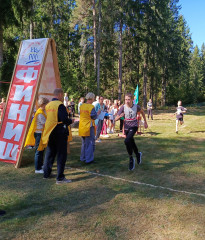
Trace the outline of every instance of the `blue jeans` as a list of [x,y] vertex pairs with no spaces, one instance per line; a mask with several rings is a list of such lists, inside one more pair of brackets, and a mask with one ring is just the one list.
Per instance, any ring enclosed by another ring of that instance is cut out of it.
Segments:
[[81,154],[80,159],[81,161],[85,161],[87,163],[92,162],[94,159],[95,143],[95,131],[93,125],[90,129],[90,136],[84,137],[82,137],[82,139]]
[[43,165],[43,157],[44,151],[39,151],[37,150],[39,146],[41,138],[42,133],[34,133],[35,141],[35,158],[34,156],[35,164],[35,170],[41,170]]
[[101,130],[102,132],[103,122],[105,120],[101,120],[99,119],[96,132],[96,139],[95,137],[96,141],[100,136]]

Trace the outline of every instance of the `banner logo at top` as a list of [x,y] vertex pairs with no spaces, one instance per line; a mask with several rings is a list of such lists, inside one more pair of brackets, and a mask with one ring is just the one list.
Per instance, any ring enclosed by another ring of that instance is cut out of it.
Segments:
[[42,61],[43,58],[46,45],[46,39],[38,39],[38,41],[30,40],[23,41],[21,51],[19,56],[18,65],[34,66],[39,65],[43,62]]

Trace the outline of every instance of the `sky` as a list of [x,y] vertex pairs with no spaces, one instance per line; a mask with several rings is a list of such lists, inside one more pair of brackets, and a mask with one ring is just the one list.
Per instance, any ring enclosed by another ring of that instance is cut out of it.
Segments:
[[181,9],[180,12],[184,17],[187,23],[188,28],[189,27],[193,42],[194,46],[196,46],[196,45],[201,49],[202,44],[205,43],[205,0],[179,0],[179,4],[177,5],[181,5]]

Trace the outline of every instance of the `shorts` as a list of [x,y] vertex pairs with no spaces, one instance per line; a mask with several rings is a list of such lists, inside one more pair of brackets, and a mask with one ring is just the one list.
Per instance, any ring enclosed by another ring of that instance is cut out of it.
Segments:
[[177,115],[176,118],[176,120],[181,121],[183,121],[183,115]]

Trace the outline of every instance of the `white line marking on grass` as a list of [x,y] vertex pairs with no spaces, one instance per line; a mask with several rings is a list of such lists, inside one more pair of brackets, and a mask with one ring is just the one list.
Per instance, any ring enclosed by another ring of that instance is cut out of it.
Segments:
[[[154,188],[159,188],[164,190],[168,190],[174,192],[186,194],[190,195],[194,195],[198,196],[205,197],[205,194],[199,193],[190,192],[181,190],[177,190],[172,188],[166,187],[150,184],[137,181],[134,181],[121,178],[117,177],[114,177],[109,175],[97,173],[89,171],[87,171],[80,169],[75,168],[75,171],[76,170],[77,170],[94,175],[102,177],[112,178],[110,179],[118,180],[130,183],[133,183],[138,185],[142,185]],[[66,168],[70,169],[74,169],[74,168],[68,167]]]

